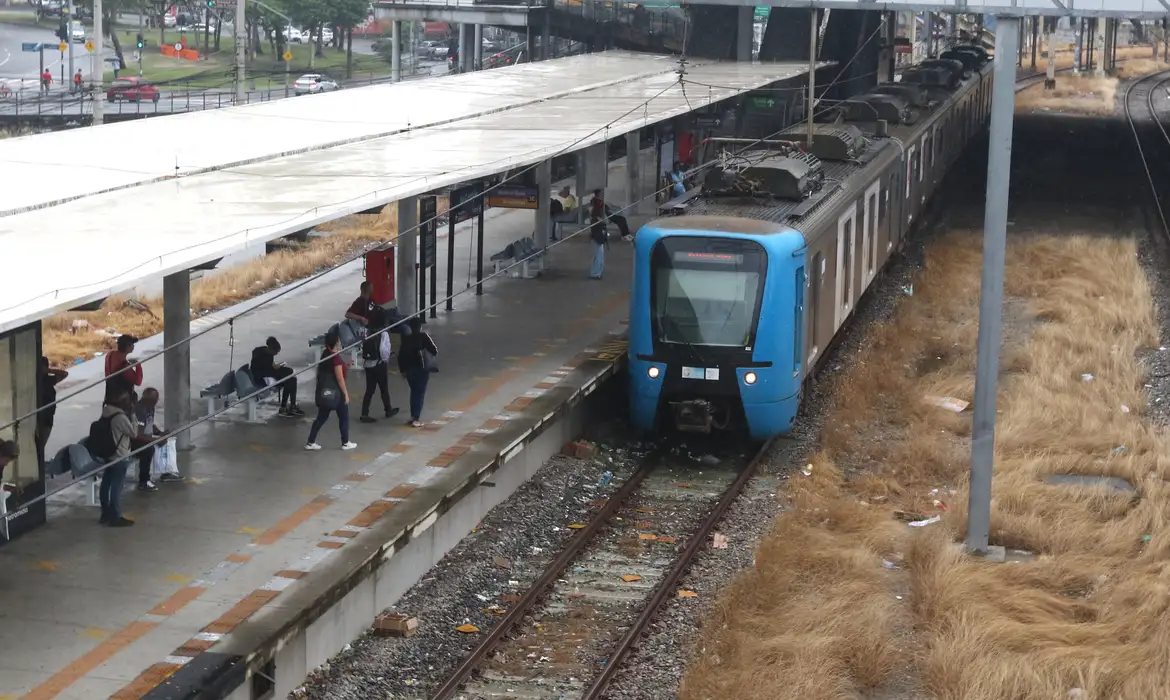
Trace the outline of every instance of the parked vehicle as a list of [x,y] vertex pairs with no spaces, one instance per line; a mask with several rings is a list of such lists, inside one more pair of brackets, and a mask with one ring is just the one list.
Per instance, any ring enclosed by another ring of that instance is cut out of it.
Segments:
[[335,91],[339,89],[338,83],[334,80],[326,76],[319,74],[305,74],[298,78],[294,84],[294,92],[296,95],[315,94],[331,91]]
[[127,101],[142,102],[148,100],[156,104],[160,98],[160,94],[157,87],[136,76],[122,77],[115,80],[106,95],[107,101]]
[[75,21],[71,23],[70,34],[70,38],[73,43],[84,43],[86,40],[86,30],[84,26],[81,22]]

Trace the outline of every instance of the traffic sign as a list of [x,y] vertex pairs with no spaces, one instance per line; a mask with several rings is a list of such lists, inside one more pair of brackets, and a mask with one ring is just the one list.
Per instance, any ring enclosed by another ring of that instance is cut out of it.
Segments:
[[94,44],[91,40],[87,40],[84,45],[84,46],[87,51],[92,53],[94,49]]
[[66,43],[65,42],[61,42],[58,47],[60,52],[65,52],[68,48]]
[[34,52],[41,51],[43,47],[43,43],[33,42],[22,42],[22,52]]
[[285,62],[290,62],[293,57],[292,51],[286,49],[282,56],[282,57]]
[[183,44],[181,43],[176,43],[174,46],[174,50],[177,51],[182,51],[183,49]]

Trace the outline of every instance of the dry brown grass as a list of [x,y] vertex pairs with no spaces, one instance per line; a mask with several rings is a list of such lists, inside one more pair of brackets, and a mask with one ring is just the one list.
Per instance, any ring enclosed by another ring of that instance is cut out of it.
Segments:
[[[1170,551],[1170,437],[1144,420],[1143,371],[1134,356],[1158,341],[1153,301],[1132,240],[1082,237],[1017,238],[1010,246],[991,541],[1041,554],[1035,562],[997,565],[966,557],[956,546],[964,529],[971,409],[960,416],[923,403],[924,394],[973,398],[980,249],[976,233],[955,233],[934,245],[895,321],[872,328],[865,349],[840,379],[810,477],[796,474],[781,495],[786,507],[756,553],[756,563],[720,596],[681,687],[682,700],[893,697],[948,700],[1063,699],[1076,687],[1085,699],[1140,700],[1168,697],[1170,570],[1164,563]],[[1139,488],[1139,498],[1088,488],[1044,485],[1043,476],[1062,473],[1105,474],[1126,478]],[[911,529],[892,517],[894,509],[944,516],[940,524]],[[882,559],[904,563],[900,569],[883,568]]]
[[1101,116],[1114,114],[1116,106],[1116,94],[1119,82],[1117,78],[1091,76],[1059,75],[1055,78],[1057,87],[1053,90],[1046,90],[1042,83],[1028,87],[1016,95],[1016,112],[1050,111]]
[[[219,272],[205,276],[192,284],[191,295],[193,317],[243,301],[266,291],[338,265],[360,249],[375,242],[388,240],[395,235],[397,226],[397,208],[392,204],[376,215],[354,215],[318,228],[332,235],[310,238],[307,243],[291,246]],[[126,306],[127,297],[117,296],[107,300],[98,311],[90,312],[66,312],[46,319],[44,323],[44,354],[55,364],[71,364],[78,358],[84,359],[113,348],[115,334],[128,333],[144,338],[163,331],[162,299],[156,298],[139,300],[152,310],[154,315]],[[74,334],[70,331],[76,318],[89,322],[89,329]],[[98,331],[113,329],[117,333],[105,334]]]
[[1170,63],[1147,56],[1139,58],[1132,58],[1123,63],[1117,63],[1116,76],[1121,79],[1126,80],[1140,77],[1163,71],[1170,70]]
[[[1128,62],[1141,59],[1152,58],[1154,48],[1150,45],[1134,45],[1132,46],[1119,46],[1116,51],[1117,58]],[[1074,64],[1075,50],[1067,44],[1058,44],[1055,54],[1057,68],[1071,68]],[[1042,71],[1046,70],[1048,66],[1048,59],[1044,54],[1046,48],[1042,40],[1041,50],[1037,58],[1037,70]],[[1030,67],[1030,52],[1025,58],[1024,65]],[[1125,65],[1125,63],[1119,63],[1119,67]]]

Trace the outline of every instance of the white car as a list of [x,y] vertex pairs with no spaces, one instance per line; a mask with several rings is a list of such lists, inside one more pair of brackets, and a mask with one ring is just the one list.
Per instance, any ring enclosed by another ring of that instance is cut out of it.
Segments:
[[70,38],[73,43],[84,43],[86,40],[86,29],[82,23],[74,21],[71,26],[70,33]]
[[299,44],[303,43],[307,40],[308,32],[289,27],[284,30],[283,34],[286,42]]
[[332,29],[328,27],[323,27],[321,30],[322,38],[322,42],[325,44],[331,43],[334,37],[334,33]]
[[338,90],[339,86],[337,82],[326,76],[319,74],[305,74],[298,78],[294,84],[294,91],[296,95],[315,94],[325,92]]

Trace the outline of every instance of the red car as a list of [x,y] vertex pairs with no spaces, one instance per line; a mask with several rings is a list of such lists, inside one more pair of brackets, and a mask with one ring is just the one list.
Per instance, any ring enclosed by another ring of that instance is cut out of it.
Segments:
[[161,97],[157,88],[138,77],[123,77],[115,80],[107,93],[107,100],[111,101],[128,100],[138,102],[149,100],[156,104]]

